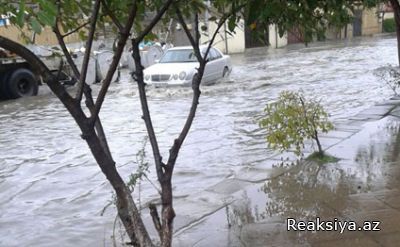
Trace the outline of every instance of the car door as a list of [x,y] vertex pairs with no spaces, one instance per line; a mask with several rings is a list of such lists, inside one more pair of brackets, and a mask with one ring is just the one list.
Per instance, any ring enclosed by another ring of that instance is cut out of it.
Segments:
[[208,59],[209,59],[206,67],[207,69],[207,81],[215,81],[218,77],[218,58],[214,48],[211,48],[209,52]]
[[[213,79],[213,74],[215,73],[212,65],[213,61],[211,55],[211,53],[209,52],[206,59],[208,59],[208,61],[205,67],[204,73],[203,76],[202,82],[206,84],[208,82],[212,81]],[[203,50],[203,55],[205,52],[205,50]]]
[[216,80],[221,78],[223,74],[224,67],[223,58],[222,54],[215,49],[216,48],[211,48],[210,52],[211,52],[213,59],[213,79]]
[[222,56],[215,48],[211,48],[209,52],[207,57],[208,61],[206,65],[204,74],[203,78],[203,82],[205,82],[205,83],[214,81],[222,77],[224,66]]

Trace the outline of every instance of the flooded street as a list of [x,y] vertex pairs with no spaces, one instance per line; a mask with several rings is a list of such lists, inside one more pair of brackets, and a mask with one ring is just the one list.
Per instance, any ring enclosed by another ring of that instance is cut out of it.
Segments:
[[[396,39],[392,38],[370,38],[344,43],[315,44],[308,48],[299,45],[277,50],[255,49],[244,54],[232,55],[234,68],[229,81],[201,88],[203,92],[195,121],[178,158],[173,181],[177,198],[195,194],[226,178],[235,177],[245,169],[264,163],[270,158],[273,152],[267,149],[262,133],[258,127],[257,121],[265,104],[276,98],[281,90],[303,90],[305,96],[319,98],[335,122],[340,122],[373,105],[389,98],[394,93],[373,75],[374,70],[385,65],[397,63]],[[111,206],[102,214],[103,209],[112,199],[111,189],[82,139],[75,123],[56,98],[45,92],[37,97],[0,103],[0,246],[110,246],[115,209]],[[126,178],[136,169],[136,154],[145,141],[145,129],[141,116],[136,87],[125,72],[122,82],[113,84],[104,104],[101,114],[113,156],[122,175]],[[191,92],[190,88],[148,88],[149,102],[154,124],[163,156],[167,158],[169,148],[182,127],[190,106]],[[143,182],[135,192],[137,197],[140,192],[142,202],[157,198],[156,192],[148,182]],[[322,176],[327,180],[332,176],[342,179],[352,178],[352,174],[343,174],[336,172],[326,175],[321,171]],[[290,177],[290,173],[278,180],[270,182],[284,183]],[[147,161],[152,162],[151,152],[147,144]],[[152,170],[148,177],[154,180],[156,173]],[[94,92],[98,90],[98,85],[93,85]],[[285,208],[293,207],[289,203]],[[297,180],[293,180],[295,188]]]

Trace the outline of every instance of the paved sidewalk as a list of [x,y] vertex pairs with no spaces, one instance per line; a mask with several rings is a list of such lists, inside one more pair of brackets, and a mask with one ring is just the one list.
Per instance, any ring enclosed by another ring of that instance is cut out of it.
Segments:
[[[256,162],[253,166],[244,168],[234,176],[227,178],[198,194],[175,199],[176,213],[174,246],[311,246],[400,246],[400,100],[392,99],[360,113],[348,120],[336,123],[336,129],[322,136],[321,140],[328,153],[341,159],[338,163],[321,165],[310,162],[287,165],[296,158],[292,153],[276,154],[270,157],[268,161]],[[287,218],[306,221],[315,221],[316,217],[328,221],[355,221],[359,227],[365,221],[380,221],[380,231],[315,231],[287,231]],[[310,147],[307,153],[313,152]]]

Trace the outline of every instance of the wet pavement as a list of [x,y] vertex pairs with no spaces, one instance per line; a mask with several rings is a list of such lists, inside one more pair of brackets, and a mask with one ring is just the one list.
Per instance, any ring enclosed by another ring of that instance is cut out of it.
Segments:
[[[328,153],[340,159],[337,163],[331,163],[322,165],[308,161],[296,162],[292,164],[288,161],[283,164],[277,160],[276,174],[271,175],[262,182],[257,183],[255,177],[260,173],[266,176],[267,172],[261,171],[245,179],[241,177],[224,181],[207,189],[228,199],[219,203],[221,207],[178,232],[175,241],[176,246],[211,246],[256,246],[397,246],[400,239],[400,151],[400,100],[391,100],[359,113],[345,124],[339,125],[336,130],[325,135],[339,141],[327,149]],[[317,222],[317,216],[319,221],[344,222],[355,222],[356,228],[342,229],[338,226],[334,231],[321,230],[295,231],[291,228],[288,232],[288,219],[307,222]],[[240,184],[241,189],[234,192],[224,187],[235,188],[234,184]],[[364,231],[358,228],[366,224]],[[378,231],[371,231],[376,225]],[[287,171],[281,173],[282,168]]]
[[[288,213],[316,214],[321,212],[321,218],[333,215],[319,205],[317,196],[302,209],[302,204],[292,204],[291,200],[303,201],[298,194],[327,196],[325,200],[338,199],[337,210],[347,209],[350,204],[344,202],[353,194],[390,190],[388,176],[393,173],[390,183],[395,184],[396,162],[384,162],[388,157],[397,156],[390,151],[384,152],[393,142],[397,132],[380,132],[373,147],[367,146],[359,152],[344,152],[349,146],[355,149],[370,140],[375,127],[363,132],[365,122],[379,119],[398,102],[375,104],[386,101],[392,94],[391,90],[373,76],[373,71],[389,63],[396,64],[396,40],[392,38],[374,38],[342,43],[315,44],[313,48],[291,47],[278,50],[257,49],[232,57],[234,69],[230,80],[202,88],[203,92],[195,122],[179,157],[173,181],[177,216],[175,223],[177,245],[188,246],[210,246],[242,246],[258,231],[259,236],[272,236],[277,238],[278,243],[313,244],[308,240],[298,243],[295,235],[292,239],[283,234],[273,234],[273,228],[281,223],[285,207],[291,209]],[[52,246],[56,243],[61,246],[111,246],[115,208],[102,209],[112,200],[111,189],[79,135],[78,129],[61,104],[46,89],[37,97],[0,103],[0,246]],[[267,149],[262,130],[258,128],[257,121],[265,104],[276,98],[281,90],[302,90],[306,96],[317,96],[335,121],[338,129],[322,137],[323,144],[333,154],[346,155],[338,164],[325,166],[317,172],[313,166],[280,166],[281,160],[294,159],[291,153],[279,154]],[[141,148],[145,135],[136,88],[125,71],[121,83],[113,84],[101,113],[110,144],[120,172],[127,178],[136,168],[136,153]],[[182,126],[189,108],[191,90],[187,88],[148,88],[149,102],[162,152],[166,156],[170,145]],[[150,183],[144,182],[135,192],[136,199],[139,193],[142,204],[158,197]],[[234,208],[233,202],[244,202],[244,190],[249,199],[247,204]],[[315,183],[313,188],[301,190],[303,182]],[[152,169],[148,177],[154,180],[156,175]],[[384,201],[386,197],[381,194],[376,200]],[[252,205],[257,205],[259,213],[255,214]],[[264,246],[265,242],[254,243],[254,246]],[[239,226],[241,234],[231,230]],[[269,211],[265,211],[267,202],[271,203]],[[200,235],[207,232],[206,241]],[[362,133],[361,139],[352,139]],[[394,194],[388,200],[396,201]],[[226,215],[232,215],[228,224]],[[344,139],[352,143],[345,145]],[[361,163],[354,162],[356,156]],[[146,151],[151,154],[148,144]],[[93,90],[99,90],[95,84]]]

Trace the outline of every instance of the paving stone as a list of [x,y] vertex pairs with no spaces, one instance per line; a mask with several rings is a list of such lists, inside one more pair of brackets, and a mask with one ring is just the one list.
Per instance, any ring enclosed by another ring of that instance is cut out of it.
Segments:
[[326,137],[320,137],[319,139],[321,144],[324,149],[325,149],[334,145],[337,144],[343,140],[341,139]]
[[370,212],[378,210],[387,209],[389,209],[389,207],[375,197],[374,194],[368,193],[360,193],[362,194],[358,194],[350,195],[348,201],[349,206],[343,214],[344,215],[346,215],[350,217],[355,213],[364,212]]
[[[296,188],[289,192],[283,189],[291,181],[307,182],[309,178],[307,170],[297,166],[291,166],[276,168],[273,164],[279,164],[282,160],[297,161],[297,156],[292,152],[284,152],[265,159],[253,160],[234,174],[235,178],[226,179],[210,187],[204,192],[180,199],[175,203],[178,216],[182,218],[177,224],[185,227],[178,231],[176,241],[180,243],[174,246],[270,246],[338,246],[343,247],[372,246],[400,246],[400,190],[390,188],[398,188],[400,184],[397,164],[390,165],[383,159],[383,167],[370,167],[358,169],[361,164],[355,160],[359,145],[365,145],[371,138],[371,133],[379,133],[383,120],[366,124],[366,122],[381,117],[396,104],[400,104],[400,100],[396,99],[373,107],[360,113],[349,121],[338,123],[334,131],[320,136],[324,148],[335,145],[328,149],[328,153],[343,159],[337,163],[325,165],[317,179],[316,187],[309,187],[307,183],[293,183],[293,188],[298,184],[300,189]],[[360,231],[330,232],[287,232],[285,219],[282,215],[285,207],[289,207],[285,215],[292,213],[304,218],[311,217],[317,212],[322,220],[337,219],[341,221],[353,220],[360,226],[366,221],[380,221],[381,232]],[[272,200],[279,200],[282,204],[278,211],[271,211],[275,218],[258,217],[267,211],[265,206]],[[278,182],[278,188],[271,195],[259,190],[263,184],[253,184],[266,179],[272,179],[267,182]],[[365,183],[365,169],[382,169],[382,173],[374,171],[371,183]],[[335,179],[335,173],[324,173],[325,170],[342,171],[347,175],[344,181]],[[229,219],[229,207],[237,220],[233,223],[231,228],[227,227]],[[351,194],[366,190],[372,190],[374,192]],[[394,113],[400,115],[400,108],[396,108]],[[289,180],[279,180],[286,175]],[[293,191],[296,196],[289,198]],[[301,177],[292,175],[301,173]],[[226,208],[224,203],[231,203]],[[300,203],[291,204],[293,200]],[[312,152],[310,147],[306,152]],[[322,187],[318,184],[325,183]]]
[[362,238],[348,239],[343,239],[334,241],[326,242],[321,242],[313,244],[312,246],[319,247],[367,247],[380,247],[380,245],[376,242],[368,238],[364,238],[366,237]]
[[357,114],[348,118],[349,121],[357,121],[364,122],[368,121],[369,117],[367,116],[360,116],[360,114]]
[[214,203],[206,202],[199,200],[193,200],[183,199],[181,200],[174,200],[174,208],[176,215],[174,222],[174,227],[175,231],[179,231],[179,229],[186,227],[196,222],[209,215],[214,213],[225,206],[223,202],[218,203]]
[[[372,240],[372,238],[365,236],[364,232],[358,231],[348,231],[346,230],[341,233],[339,229],[338,231],[325,231],[305,232],[304,238],[307,239],[307,242],[311,243],[312,246],[319,246],[324,243],[339,242],[351,242],[355,240],[366,239]],[[344,219],[341,218],[340,221],[344,222]],[[336,246],[341,246],[340,244]]]
[[226,179],[206,189],[206,191],[215,192],[215,193],[224,194],[231,194],[245,188],[247,186],[251,184],[251,183],[235,179]]
[[340,139],[345,139],[353,135],[354,133],[355,132],[344,131],[336,130],[332,130],[334,131],[330,131],[327,133],[323,133],[319,134],[320,137],[324,137]]
[[391,111],[390,114],[391,115],[395,116],[396,117],[400,117],[400,108],[398,107],[397,107]]
[[[193,222],[194,222],[199,219],[194,217],[180,214],[179,212],[175,211],[177,214],[174,220],[174,231],[175,231],[181,228],[189,225]],[[149,232],[150,236],[153,236],[154,238],[158,238],[158,234],[155,228],[151,217],[148,208],[147,208],[142,211],[142,217],[145,225]],[[160,207],[158,207],[158,210],[160,214]]]
[[191,200],[192,201],[200,201],[204,203],[207,203],[217,205],[224,205],[232,203],[235,199],[233,196],[233,195],[228,194],[226,195],[208,191],[202,191],[200,192],[193,195],[192,194],[190,198],[187,198]]
[[383,116],[388,114],[393,108],[393,106],[391,105],[382,105],[378,106],[376,105],[360,112],[359,114],[370,115],[376,115]]
[[349,118],[351,120],[355,120],[370,121],[382,119],[384,116],[385,115],[373,114],[368,114],[360,113],[358,114],[353,117]]
[[[262,169],[266,170],[275,169],[278,167],[281,167],[281,162],[278,161],[273,159],[267,159],[269,160],[265,160],[265,161],[253,164],[250,166],[245,168],[249,169],[251,168],[258,169]],[[244,167],[243,169],[245,169]]]
[[363,126],[367,121],[368,123],[368,119],[354,119],[350,118],[348,122],[349,127],[350,126],[359,127],[361,130]]
[[362,126],[358,125],[353,125],[341,123],[342,124],[335,124],[335,129],[339,131],[348,132],[353,133],[353,134],[361,130],[362,128]]
[[261,182],[278,176],[282,174],[286,171],[286,169],[282,167],[278,167],[276,168],[267,169],[251,168],[244,168],[239,171],[235,176],[235,178],[241,180],[251,182]]
[[400,191],[396,190],[385,191],[387,192],[380,194],[376,194],[375,197],[379,200],[391,207],[395,209],[396,209],[400,210]]
[[350,215],[348,215],[348,219],[357,222],[358,227],[364,225],[364,221],[379,221],[380,223],[379,227],[381,231],[373,232],[375,231],[368,232],[368,235],[375,236],[388,233],[399,232],[400,230],[400,215],[399,211],[389,208],[382,209],[371,211],[359,211],[358,213],[354,213]]
[[[280,164],[280,162],[284,162],[285,163],[290,164],[297,161],[300,158],[293,152],[289,151],[287,152],[282,152],[275,155],[271,157],[271,161],[272,160],[278,164]],[[305,157],[306,157],[311,153],[305,153]]]
[[269,246],[292,246],[296,247],[305,246],[311,246],[307,243],[302,241],[298,237],[296,232],[288,232],[286,229],[286,224],[282,223],[255,223],[251,224],[247,224],[242,227],[240,235],[240,239],[248,246],[256,247]]
[[391,99],[375,104],[378,106],[383,106],[396,105],[400,105],[400,100],[395,98],[391,98]]
[[396,232],[388,234],[383,234],[375,237],[375,239],[381,246],[386,247],[398,247],[400,244],[400,232]]
[[244,246],[238,237],[237,233],[231,230],[228,226],[228,222],[226,214],[224,208],[216,212],[205,218],[201,221],[188,227],[182,229],[177,232],[174,237],[172,246],[177,247],[186,247],[188,246],[205,247],[213,246],[218,247],[242,247]]

